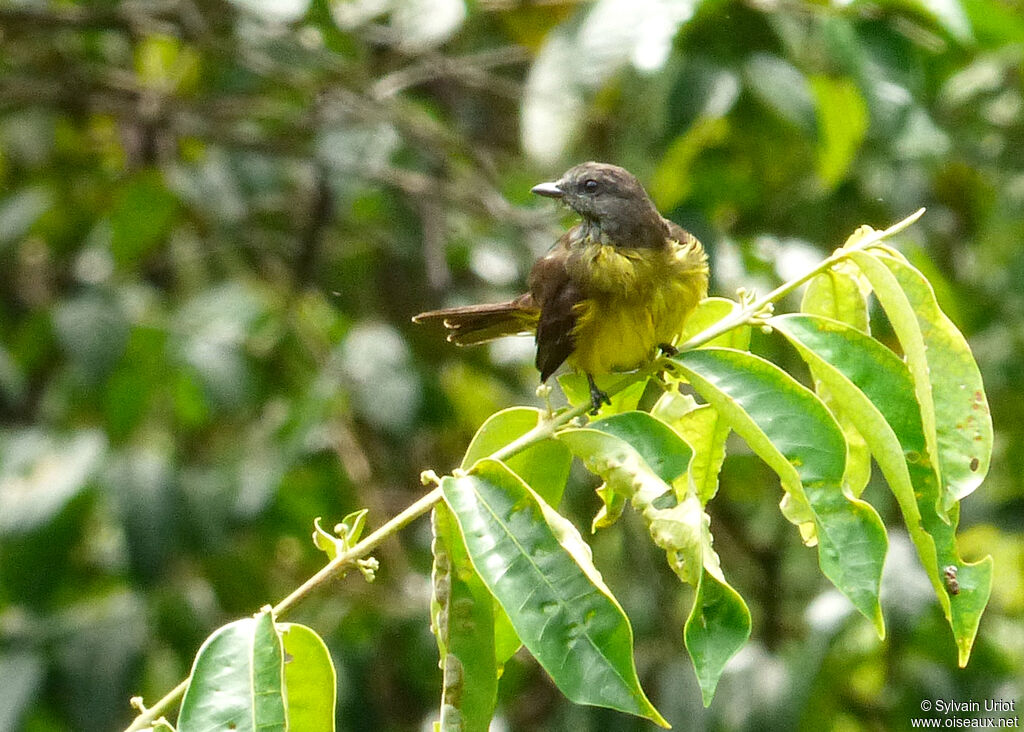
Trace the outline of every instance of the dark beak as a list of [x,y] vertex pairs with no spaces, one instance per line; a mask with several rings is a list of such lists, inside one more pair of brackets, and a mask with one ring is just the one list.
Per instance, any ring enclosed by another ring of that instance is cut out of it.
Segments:
[[550,182],[546,182],[534,186],[531,190],[532,193],[546,197],[559,199],[563,198],[564,194],[558,183]]

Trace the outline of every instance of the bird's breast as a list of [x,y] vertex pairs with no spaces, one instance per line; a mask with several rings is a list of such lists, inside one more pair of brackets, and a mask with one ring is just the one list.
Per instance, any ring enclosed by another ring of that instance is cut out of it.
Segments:
[[669,247],[662,251],[623,248],[596,244],[583,247],[577,252],[577,258],[569,263],[569,274],[584,297],[576,307],[577,322],[573,332],[575,351],[571,358],[572,365],[591,374],[634,368],[650,358],[658,344],[673,342],[681,331],[686,319],[707,292],[707,269],[702,251],[680,246]]
[[654,259],[661,259],[660,254],[645,250],[616,247],[608,244],[588,243],[575,252],[568,262],[569,276],[588,295],[602,297],[633,299],[642,293],[647,282],[658,266]]

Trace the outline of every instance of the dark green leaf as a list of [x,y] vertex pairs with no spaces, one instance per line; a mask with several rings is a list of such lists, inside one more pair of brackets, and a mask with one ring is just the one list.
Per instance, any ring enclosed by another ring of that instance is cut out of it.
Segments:
[[254,617],[233,622],[215,631],[201,647],[194,662],[188,688],[183,699],[177,725],[178,732],[201,732],[226,729],[248,732],[286,730],[287,726],[282,645],[270,611],[264,611]]
[[585,428],[563,430],[558,437],[582,460],[589,470],[601,476],[606,482],[597,490],[605,505],[595,518],[592,528],[596,530],[613,522],[621,511],[625,500],[629,500],[645,519],[654,542],[666,552],[670,566],[684,581],[695,583],[701,560],[695,549],[700,537],[696,526],[685,523],[677,513],[677,493],[672,490],[672,483],[685,473],[692,455],[691,449],[672,429],[647,413],[630,412],[590,424]]
[[[711,405],[698,406],[693,398],[670,388],[659,399],[650,413],[668,424],[692,447],[694,454],[689,466],[689,475],[682,481],[687,489],[691,484],[704,505],[717,493],[719,473],[724,462],[727,438],[731,430],[728,424]],[[688,320],[680,341],[682,342],[738,311],[738,302],[722,298],[708,298],[703,300]],[[751,331],[749,325],[740,325],[707,342],[706,346],[719,346],[745,350],[749,348]],[[665,376],[670,384],[674,383],[674,375],[670,373]]]
[[144,171],[119,188],[110,216],[111,236],[111,248],[117,262],[122,265],[134,263],[148,254],[169,232],[178,208],[177,198],[166,188],[161,175],[154,171]]
[[455,514],[473,566],[504,609],[520,637],[565,695],[574,702],[613,708],[666,724],[641,691],[632,656],[632,632],[626,617],[590,560],[589,549],[572,524],[557,514],[508,468],[494,460],[481,460],[468,475],[444,478],[441,485],[446,501]]
[[[688,481],[678,483],[696,457],[686,443],[661,421],[640,411],[616,416],[590,424],[586,428],[565,430],[558,435],[587,466],[606,480],[603,488],[614,495],[630,499],[645,520],[653,541],[666,552],[669,564],[679,577],[697,588],[694,605],[683,634],[701,686],[704,704],[709,705],[726,662],[743,646],[749,636],[751,624],[749,612],[742,598],[726,583],[717,554],[713,551],[709,516],[703,511],[703,503]],[[674,499],[663,506],[665,494],[671,494]],[[670,493],[671,481],[676,481],[676,492]]]
[[712,699],[719,679],[727,663],[748,640],[751,628],[751,618],[749,610],[740,595],[724,581],[720,572],[706,566],[701,573],[693,606],[684,627],[684,639],[699,681],[704,705],[708,706]]
[[[867,302],[867,297],[870,287],[854,265],[844,260],[813,278],[804,293],[801,304],[801,312],[820,315],[850,324],[866,333],[870,332]],[[815,391],[837,419],[846,439],[848,451],[844,483],[853,495],[859,497],[870,479],[871,471],[870,455],[865,441],[845,413],[843,403],[833,397],[817,372],[814,364],[810,367],[815,385]],[[847,244],[854,243],[861,231],[848,239]]]
[[[589,423],[586,429],[596,430],[616,437],[632,446],[647,466],[662,480],[670,484],[686,472],[693,451],[668,425],[645,412],[634,411],[609,417]],[[566,433],[561,433],[559,437],[563,439]]]
[[[564,445],[554,440],[544,440],[509,458],[505,463],[550,505],[558,507],[568,478],[572,457]],[[524,407],[515,407],[498,412],[488,418],[475,434],[462,461],[461,469],[469,469],[476,461],[487,457],[533,429],[545,415],[540,410]],[[495,660],[499,671],[506,661],[513,656],[522,644],[501,606],[496,604],[493,609],[495,641]],[[451,542],[462,541],[453,535]]]

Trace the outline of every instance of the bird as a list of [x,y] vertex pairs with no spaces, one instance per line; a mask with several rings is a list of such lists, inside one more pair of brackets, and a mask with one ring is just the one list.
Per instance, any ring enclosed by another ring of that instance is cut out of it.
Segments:
[[706,252],[696,236],[661,215],[638,179],[620,166],[592,161],[573,166],[557,180],[533,186],[531,193],[561,201],[582,219],[557,240],[550,250],[533,264],[528,280],[528,291],[507,302],[462,306],[423,312],[413,317],[414,323],[442,323],[447,330],[447,340],[461,346],[474,345],[511,335],[535,334],[536,364],[542,384],[564,363],[587,376],[593,415],[610,399],[596,384],[594,375],[633,370],[654,358],[659,350],[670,355],[689,315],[707,294],[709,270]]

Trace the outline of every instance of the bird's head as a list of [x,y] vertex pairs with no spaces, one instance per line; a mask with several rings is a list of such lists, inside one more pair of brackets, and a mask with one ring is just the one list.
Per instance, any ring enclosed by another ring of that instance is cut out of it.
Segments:
[[571,168],[558,181],[539,184],[531,189],[532,193],[560,200],[579,214],[589,226],[597,228],[600,235],[616,245],[637,247],[663,245],[667,232],[662,218],[637,178],[623,168],[606,163],[586,162]]

